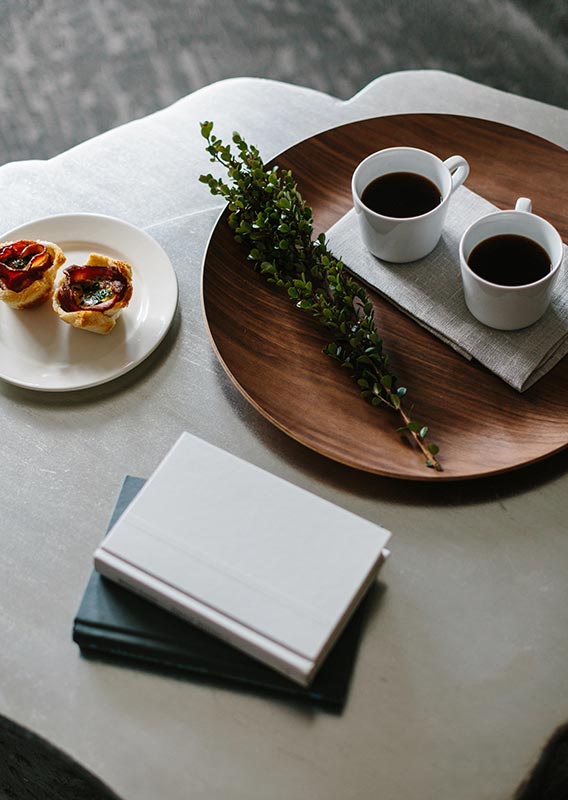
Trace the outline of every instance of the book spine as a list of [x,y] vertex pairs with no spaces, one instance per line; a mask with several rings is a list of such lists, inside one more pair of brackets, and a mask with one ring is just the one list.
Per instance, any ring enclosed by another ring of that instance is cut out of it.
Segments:
[[271,667],[302,686],[309,686],[315,672],[315,665],[312,661],[226,616],[186,594],[159,580],[110,553],[101,546],[95,553],[95,569],[102,575],[147,599],[168,611],[186,620]]

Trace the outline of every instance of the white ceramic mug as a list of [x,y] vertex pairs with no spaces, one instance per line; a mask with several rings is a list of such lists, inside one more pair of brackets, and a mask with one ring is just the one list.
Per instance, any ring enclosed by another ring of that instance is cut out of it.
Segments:
[[[371,253],[381,259],[396,263],[410,262],[422,258],[432,251],[440,239],[451,195],[466,179],[469,173],[469,165],[462,156],[453,156],[443,161],[430,152],[410,147],[396,147],[382,150],[370,155],[359,164],[352,177],[352,191],[354,206],[359,222],[363,242]],[[399,172],[409,172],[426,178],[435,184],[440,193],[441,202],[425,214],[411,217],[388,217],[369,208],[362,201],[363,192],[370,183],[381,176]]]
[[[461,238],[459,250],[461,272],[466,305],[472,314],[485,325],[501,330],[516,330],[529,326],[542,317],[549,305],[564,253],[563,243],[559,234],[549,222],[532,213],[532,202],[527,198],[519,198],[514,210],[498,211],[485,216],[470,225]],[[544,249],[550,259],[551,271],[539,280],[528,284],[513,286],[506,286],[491,282],[474,273],[468,263],[471,253],[478,244],[492,237],[507,234],[523,236],[534,241]]]

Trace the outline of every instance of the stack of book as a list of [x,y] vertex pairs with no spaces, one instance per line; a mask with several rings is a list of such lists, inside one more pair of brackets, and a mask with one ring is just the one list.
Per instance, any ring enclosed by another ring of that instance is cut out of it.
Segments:
[[184,433],[149,480],[126,476],[106,536],[95,553],[95,566],[74,622],[73,637],[84,654],[192,676],[196,678],[281,694],[339,710],[345,703],[365,615],[364,597],[374,585],[390,532],[191,435]]

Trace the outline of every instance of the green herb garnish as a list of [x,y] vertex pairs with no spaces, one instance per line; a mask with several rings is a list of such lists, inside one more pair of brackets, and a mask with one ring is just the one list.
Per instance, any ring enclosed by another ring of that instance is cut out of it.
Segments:
[[33,256],[31,256],[26,259],[18,257],[9,260],[8,265],[10,269],[22,271],[26,269],[30,261]]
[[92,282],[84,282],[75,286],[76,301],[78,305],[87,308],[103,303],[113,295],[113,290],[108,286],[102,285],[97,281]]
[[201,175],[199,180],[208,185],[212,194],[221,196],[228,202],[230,227],[234,230],[236,241],[246,246],[251,265],[266,277],[268,281],[284,291],[297,307],[310,312],[328,331],[332,340],[322,351],[347,368],[358,386],[362,397],[374,406],[385,406],[397,414],[402,422],[396,431],[409,433],[425,459],[426,466],[441,472],[442,468],[436,456],[440,449],[434,444],[425,444],[428,428],[413,420],[404,408],[406,391],[389,368],[387,354],[383,352],[382,341],[375,325],[373,307],[364,289],[327,247],[325,233],[313,238],[312,212],[299,193],[291,171],[265,167],[258,150],[235,132],[232,138],[237,154],[212,133],[213,122],[203,122],[200,127],[212,162],[218,162],[226,169],[230,184],[210,174]]

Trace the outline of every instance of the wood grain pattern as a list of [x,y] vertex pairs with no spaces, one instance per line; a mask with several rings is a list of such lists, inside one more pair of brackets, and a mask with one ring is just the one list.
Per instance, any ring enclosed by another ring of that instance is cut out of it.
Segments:
[[[436,481],[472,478],[507,471],[546,457],[568,445],[568,362],[566,358],[526,393],[520,394],[478,364],[470,363],[370,290],[377,322],[395,371],[415,405],[415,418],[430,427],[431,440],[439,444],[443,473],[428,469],[410,442],[396,434],[399,419],[387,410],[375,409],[360,399],[349,374],[320,352],[326,343],[325,332],[247,265],[244,250],[234,242],[224,213],[216,226],[204,261],[203,280],[204,311],[216,352],[235,385],[264,416],[292,437],[325,456],[366,471],[399,478]],[[275,159],[280,166],[292,169],[304,198],[313,208],[315,233],[330,227],[351,205],[350,180],[357,163],[376,149],[400,145],[421,147],[435,152],[442,160],[458,152],[472,165],[468,186],[501,208],[511,208],[519,195],[532,196],[534,210],[557,227],[565,241],[568,237],[568,188],[564,177],[568,172],[568,152],[540,138],[500,124],[463,117],[423,114],[394,116],[347,124],[306,140]]]

